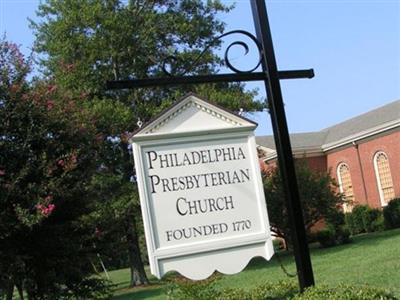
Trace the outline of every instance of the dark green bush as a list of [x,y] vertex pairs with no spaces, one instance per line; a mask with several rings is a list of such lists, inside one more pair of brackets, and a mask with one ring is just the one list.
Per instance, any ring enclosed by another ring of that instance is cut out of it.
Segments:
[[350,242],[351,241],[350,236],[350,232],[347,226],[345,225],[340,225],[335,228],[332,224],[327,224],[327,226],[323,229],[315,234],[315,238],[317,242],[319,242],[322,248],[331,247],[337,245],[345,244]]
[[337,228],[345,224],[345,215],[342,211],[338,210],[332,210],[327,216],[325,219],[326,223],[331,224],[335,227],[333,228]]
[[316,233],[315,237],[316,237],[317,242],[319,242],[322,248],[331,247],[335,245],[336,245],[336,232],[333,226],[328,225],[327,227],[323,229]]
[[220,280],[220,275],[215,274],[208,278],[204,280],[194,281],[181,277],[173,279],[167,287],[166,292],[167,299],[176,300],[204,300],[215,299],[219,297],[221,293],[220,291],[216,289],[216,281]]
[[319,285],[308,289],[302,294],[295,296],[292,300],[322,300],[320,299],[329,300],[399,300],[394,295],[382,289],[365,286],[360,286],[340,285],[336,287],[330,287],[323,285]]
[[239,289],[223,289],[220,294],[218,298],[211,298],[218,300],[268,300],[293,299],[297,295],[299,291],[298,287],[296,283],[291,281],[287,282],[282,281],[275,283],[267,283],[258,286],[252,289],[247,290]]
[[364,227],[365,232],[368,232],[383,231],[384,229],[383,215],[381,210],[368,207],[367,208],[362,216]]
[[363,216],[368,213],[367,212],[369,208],[367,205],[356,205],[350,214],[347,214],[347,221],[350,217],[351,219],[351,227],[349,223],[348,225],[350,230],[352,235],[353,235],[366,232],[365,226],[364,225],[364,221],[365,217]]
[[215,285],[215,278],[198,282],[178,281],[173,284],[173,288],[168,295],[167,299],[176,300],[204,299],[211,300],[302,300],[400,300],[389,292],[382,289],[365,286],[359,286],[341,285],[334,287],[329,287],[324,285],[320,285],[306,289],[301,295],[296,281],[292,281],[270,282],[251,289],[235,289],[231,288],[221,289],[217,289]]
[[384,221],[385,227],[388,229],[399,228],[400,226],[400,198],[396,198],[392,200],[388,203],[388,205],[383,209]]
[[356,234],[357,230],[356,226],[353,221],[352,213],[351,212],[347,212],[346,214],[345,212],[345,223],[349,230],[351,235],[352,235]]
[[338,210],[333,210],[329,214],[325,219],[326,227],[322,230],[318,232],[314,235],[315,240],[320,243],[321,247],[325,248],[350,242],[350,232],[348,227],[345,221],[345,215],[342,211]]
[[339,244],[346,244],[351,242],[350,235],[350,231],[348,227],[349,226],[343,225],[341,226],[339,226],[336,230],[336,243]]
[[110,282],[100,278],[92,277],[94,278],[88,278],[83,280],[83,281],[76,285],[69,287],[69,289],[62,290],[60,294],[60,299],[67,300],[84,299],[103,300],[110,299],[112,295],[111,286]]
[[367,205],[358,205],[353,208],[352,213],[346,213],[345,218],[346,223],[352,235],[368,232],[383,231],[385,226],[382,211],[378,209],[371,208]]

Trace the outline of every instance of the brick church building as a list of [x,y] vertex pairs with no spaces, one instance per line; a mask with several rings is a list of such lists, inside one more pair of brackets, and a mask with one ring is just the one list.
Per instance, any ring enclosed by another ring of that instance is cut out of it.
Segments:
[[[298,159],[306,159],[310,167],[317,171],[329,171],[336,180],[340,190],[352,204],[344,207],[344,211],[350,211],[355,204],[366,204],[374,208],[384,207],[392,199],[400,196],[400,100],[398,100],[343,122],[316,132],[290,134],[294,157]],[[273,136],[258,136],[256,140],[262,154],[262,159],[265,169],[276,164],[276,154]]]

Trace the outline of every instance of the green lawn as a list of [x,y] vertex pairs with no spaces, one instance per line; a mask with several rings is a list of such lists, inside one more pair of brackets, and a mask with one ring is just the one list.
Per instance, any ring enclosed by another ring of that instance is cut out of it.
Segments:
[[[311,254],[316,284],[322,284],[335,285],[339,283],[356,284],[366,284],[391,290],[400,298],[400,229],[382,232],[362,235],[353,238],[353,243],[326,249],[320,249],[312,246]],[[260,258],[253,259],[244,271],[235,275],[225,276],[217,283],[222,287],[235,287],[248,288],[267,281],[271,282],[288,279],[280,267],[275,256],[269,263]],[[111,272],[110,275],[113,282],[117,285],[114,300],[143,299],[155,300],[164,299],[163,290],[164,283],[151,278],[152,286],[145,288],[127,289],[129,278],[129,271],[125,269]],[[291,273],[295,272],[294,261],[291,254],[281,252],[279,255],[286,269]]]

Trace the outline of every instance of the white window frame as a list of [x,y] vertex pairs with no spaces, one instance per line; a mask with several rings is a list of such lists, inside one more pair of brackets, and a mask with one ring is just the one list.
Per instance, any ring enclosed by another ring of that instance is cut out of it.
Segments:
[[[345,165],[348,169],[353,191],[352,199],[351,199],[354,203],[354,193],[353,184],[351,176],[350,168],[348,164],[344,162],[340,162],[337,167],[336,171],[339,185],[339,189],[340,193],[344,195],[346,197],[343,186],[342,177],[340,173],[341,166]],[[351,212],[353,207],[353,204],[344,203],[343,206],[344,213],[345,212]]]
[[394,188],[393,184],[393,180],[392,173],[390,168],[389,159],[388,155],[383,151],[377,151],[374,155],[373,160],[374,168],[377,184],[379,194],[380,198],[381,205],[382,207],[387,206],[388,203],[385,202],[383,190],[379,173],[378,165],[378,161],[377,160],[379,155],[383,154],[386,158],[388,162],[388,164],[390,175],[392,182],[392,188]]

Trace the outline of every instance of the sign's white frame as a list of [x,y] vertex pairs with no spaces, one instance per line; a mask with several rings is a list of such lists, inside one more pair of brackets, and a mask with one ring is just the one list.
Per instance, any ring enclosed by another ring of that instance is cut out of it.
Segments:
[[[255,126],[244,126],[242,127],[225,128],[206,132],[198,131],[192,132],[142,135],[134,136],[131,140],[133,150],[140,201],[144,226],[151,273],[160,278],[168,271],[175,270],[187,277],[194,279],[204,279],[217,270],[223,273],[233,274],[241,271],[253,256],[261,256],[268,260],[273,254],[272,241],[266,209],[263,186],[260,173],[260,167],[256,147],[255,138],[253,133]],[[154,216],[149,201],[151,195],[146,183],[146,172],[144,164],[145,152],[157,147],[166,145],[171,146],[185,144],[193,142],[220,142],[222,146],[226,140],[231,142],[236,140],[241,141],[245,140],[250,151],[251,171],[253,175],[258,208],[258,216],[261,224],[265,224],[259,232],[234,237],[216,238],[210,241],[199,241],[186,244],[158,248],[155,238],[156,234],[154,230]],[[207,267],[207,263],[212,264]]]

